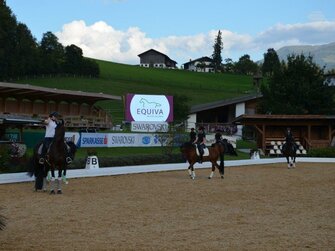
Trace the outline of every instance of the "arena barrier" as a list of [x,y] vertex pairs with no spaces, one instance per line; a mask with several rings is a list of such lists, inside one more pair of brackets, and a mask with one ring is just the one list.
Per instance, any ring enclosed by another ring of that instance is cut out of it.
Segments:
[[[172,171],[176,171],[180,170],[187,171],[188,163],[176,163],[174,164],[160,164],[144,165],[130,166],[112,167],[108,167],[89,169],[69,169],[67,172],[67,178],[71,179],[72,178],[97,177],[100,176],[110,176],[128,174],[133,174],[151,172]],[[286,163],[286,158],[267,158],[265,159],[255,159],[237,160],[225,161],[225,167],[244,166],[264,164]],[[29,177],[26,172],[22,173],[14,173],[0,174],[0,184],[13,183],[26,182],[30,182],[34,181],[34,177]],[[298,158],[296,163],[302,162],[319,163],[335,163],[335,158]],[[199,169],[210,168],[210,162],[205,162],[202,164],[197,163],[194,165],[195,169]],[[287,166],[283,166],[284,169]]]

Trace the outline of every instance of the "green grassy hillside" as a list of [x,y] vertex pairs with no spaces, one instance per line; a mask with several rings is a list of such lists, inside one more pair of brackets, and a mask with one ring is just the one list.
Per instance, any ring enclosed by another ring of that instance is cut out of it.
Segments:
[[[105,61],[97,60],[100,67],[101,74],[99,79],[74,77],[54,77],[34,78],[19,80],[16,82],[46,87],[73,90],[79,90],[91,92],[100,92],[115,95],[123,96],[128,93],[147,94],[156,94],[169,95],[182,94],[190,97],[190,105],[201,104],[224,99],[236,97],[255,92],[251,76],[247,76],[224,74],[200,73],[179,70],[157,69],[114,63]],[[112,114],[115,123],[120,123],[123,119],[123,102],[119,101],[105,101],[97,103]]]

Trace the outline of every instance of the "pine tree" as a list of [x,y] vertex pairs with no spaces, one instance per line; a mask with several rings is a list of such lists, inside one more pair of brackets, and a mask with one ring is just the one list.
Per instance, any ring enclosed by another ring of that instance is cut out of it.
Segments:
[[221,70],[221,66],[222,60],[221,52],[223,48],[222,38],[221,36],[221,32],[219,29],[218,34],[215,40],[214,47],[213,45],[214,50],[212,56],[213,61],[213,65],[215,72]]

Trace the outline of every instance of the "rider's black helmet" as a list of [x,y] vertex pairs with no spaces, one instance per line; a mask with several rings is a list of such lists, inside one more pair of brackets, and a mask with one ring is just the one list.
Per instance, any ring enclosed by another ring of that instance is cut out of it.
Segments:
[[55,111],[51,113],[50,113],[49,117],[55,116],[56,117],[60,116],[59,115],[59,113]]

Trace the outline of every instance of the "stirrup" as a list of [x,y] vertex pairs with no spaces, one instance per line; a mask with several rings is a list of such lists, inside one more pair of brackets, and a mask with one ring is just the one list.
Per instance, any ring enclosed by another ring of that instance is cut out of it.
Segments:
[[45,159],[44,158],[40,158],[39,160],[39,164],[44,164],[45,163]]
[[68,164],[72,163],[72,161],[71,157],[66,157],[66,163]]

